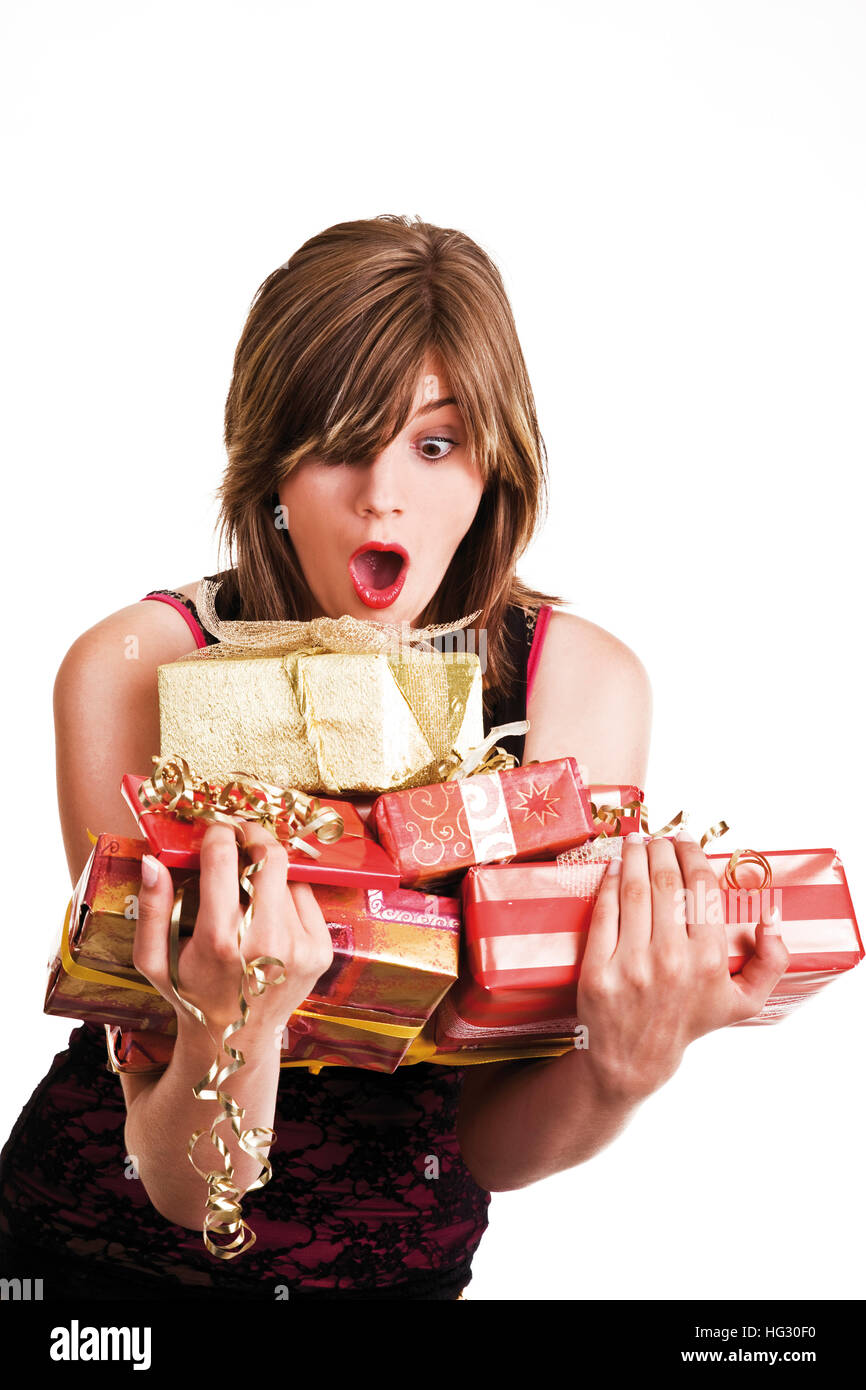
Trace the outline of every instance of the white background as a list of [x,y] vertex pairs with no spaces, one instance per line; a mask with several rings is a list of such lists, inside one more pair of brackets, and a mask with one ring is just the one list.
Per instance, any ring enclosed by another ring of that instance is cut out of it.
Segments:
[[[687,806],[698,830],[724,815],[732,848],[837,847],[864,914],[861,561],[866,210],[863,179],[866,6],[828,2],[395,4],[7,3],[5,8],[2,133],[8,208],[2,233],[6,693],[5,974],[0,1130],[3,1137],[73,1025],[40,1015],[47,957],[70,890],[55,807],[51,687],[60,658],[80,631],[152,588],[183,585],[216,568],[214,492],[223,469],[222,411],[235,345],[256,286],[308,237],[339,220],[403,211],[470,233],[500,265],[512,300],[550,456],[552,503],[546,527],[520,571],[629,643],[650,671],[656,708],[647,792],[651,827]],[[473,1299],[862,1297],[864,967],[841,979],[779,1027],[718,1032],[691,1047],[674,1079],[638,1111],[622,1137],[587,1164],[516,1193],[495,1195],[468,1296]]]

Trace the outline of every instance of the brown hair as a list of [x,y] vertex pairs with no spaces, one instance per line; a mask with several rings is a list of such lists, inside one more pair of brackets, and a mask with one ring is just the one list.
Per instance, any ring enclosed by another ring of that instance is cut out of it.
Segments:
[[407,424],[426,354],[432,349],[443,362],[485,485],[476,515],[418,624],[446,622],[480,608],[475,627],[487,629],[486,706],[510,686],[514,673],[508,661],[504,617],[510,603],[531,609],[563,601],[527,587],[514,570],[546,507],[547,459],[528,376],[502,278],[488,255],[466,234],[407,217],[388,215],[336,224],[310,239],[259,286],[237,347],[225,412],[226,471],[220,489],[219,543],[236,556],[236,567],[224,573],[218,606],[221,616],[248,619],[310,619],[312,598],[288,531],[276,525],[277,488],[301,459],[372,461]]

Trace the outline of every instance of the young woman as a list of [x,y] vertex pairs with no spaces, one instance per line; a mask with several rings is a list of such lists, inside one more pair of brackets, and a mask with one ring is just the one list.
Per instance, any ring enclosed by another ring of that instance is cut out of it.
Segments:
[[[451,1069],[418,1063],[390,1075],[346,1069],[280,1070],[274,1035],[331,961],[329,932],[309,886],[286,883],[285,852],[262,828],[247,828],[247,843],[262,866],[248,951],[286,961],[286,980],[256,1000],[242,1040],[246,1063],[231,1086],[250,1124],[275,1127],[271,1182],[243,1199],[257,1243],[235,1260],[218,1260],[202,1244],[205,1184],[186,1159],[187,1137],[215,1114],[191,1093],[213,1058],[205,1032],[181,1010],[172,1061],[162,1073],[117,1076],[106,1070],[103,1030],[79,1027],[25,1107],[4,1150],[0,1194],[5,1273],[44,1277],[47,1296],[210,1296],[452,1299],[469,1283],[471,1259],[486,1226],[489,1192],[518,1188],[587,1159],[615,1136],[635,1108],[670,1077],[693,1038],[757,1012],[786,967],[787,954],[771,922],[758,928],[756,952],[737,978],[729,977],[717,882],[699,845],[685,838],[629,843],[608,873],[593,917],[576,1005],[591,1045],[553,1059]],[[651,695],[644,667],[622,641],[519,581],[514,568],[539,520],[545,485],[544,447],[512,315],[498,272],[480,247],[461,233],[397,216],[335,225],[312,239],[260,286],[238,346],[226,409],[227,472],[221,490],[221,533],[236,561],[221,577],[220,617],[269,619],[343,615],[418,626],[482,611],[476,627],[487,629],[486,727],[526,716],[532,726],[525,738],[502,741],[524,761],[576,755],[597,783],[644,784],[648,751]],[[71,876],[76,881],[90,851],[86,827],[136,833],[118,789],[124,771],[147,769],[159,743],[156,668],[213,639],[199,625],[193,583],[121,609],[79,637],[61,664],[55,689],[60,813]],[[237,846],[230,828],[213,826],[202,850],[200,911],[180,960],[180,989],[221,1028],[237,1015]],[[135,948],[136,965],[166,997],[170,881],[165,868],[145,861]],[[680,902],[705,880],[705,919],[686,922]],[[232,1148],[241,1189],[258,1177],[259,1164]],[[437,1180],[424,1176],[430,1154],[440,1160]],[[127,660],[129,634],[137,635],[139,660]]]

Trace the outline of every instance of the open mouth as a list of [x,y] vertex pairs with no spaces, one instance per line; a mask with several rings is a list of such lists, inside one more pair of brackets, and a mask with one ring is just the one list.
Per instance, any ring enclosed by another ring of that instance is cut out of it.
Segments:
[[395,601],[403,586],[408,571],[409,561],[408,552],[401,546],[393,543],[373,542],[359,547],[349,559],[349,574],[356,592],[363,602],[370,607],[386,607]]

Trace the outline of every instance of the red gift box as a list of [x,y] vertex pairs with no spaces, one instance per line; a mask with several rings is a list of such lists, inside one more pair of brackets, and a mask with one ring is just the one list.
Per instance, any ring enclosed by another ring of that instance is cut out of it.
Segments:
[[[344,828],[339,840],[323,844],[313,834],[309,838],[310,845],[320,851],[317,858],[302,850],[289,848],[288,880],[343,886],[359,885],[384,889],[396,889],[400,880],[399,870],[368,830],[357,808],[347,801],[318,798],[322,808],[332,808],[342,815]],[[147,779],[127,773],[122,780],[122,792],[135,817],[153,855],[168,867],[198,870],[200,865],[200,847],[208,825],[202,820],[190,821],[169,812],[143,810],[138,797],[138,789]]]
[[334,950],[333,963],[288,1022],[284,1057],[393,1072],[456,978],[459,954],[460,899],[406,890],[341,889],[323,887],[314,890],[328,925]]
[[483,773],[423,787],[383,794],[378,799],[372,812],[379,840],[399,868],[402,885],[417,888],[440,883],[474,864],[518,861],[551,856],[567,848],[582,844],[595,834],[589,799],[574,758],[569,757],[493,773]]
[[[302,1006],[289,1018],[281,1040],[282,1064],[336,1065],[394,1072],[456,978],[459,952],[460,900],[400,889],[385,890],[315,885],[313,891],[328,925],[334,952],[332,964],[317,982]],[[160,1070],[169,1064],[175,1037],[156,1037],[137,1028],[108,1029],[109,1060],[115,1071]]]
[[[552,1036],[574,1031],[577,979],[603,865],[588,863],[586,884],[575,883],[572,865],[569,879],[557,863],[471,867],[462,883],[467,966],[437,1012],[436,1045],[489,1046],[492,1039]],[[707,855],[721,882],[731,974],[737,972],[751,953],[762,905],[780,909],[782,938],[790,956],[790,965],[760,1014],[746,1023],[772,1023],[863,958],[864,952],[842,863],[833,849],[763,852],[773,880],[762,888],[760,871],[745,860],[736,868],[738,887],[726,886],[724,876],[730,853]]]

